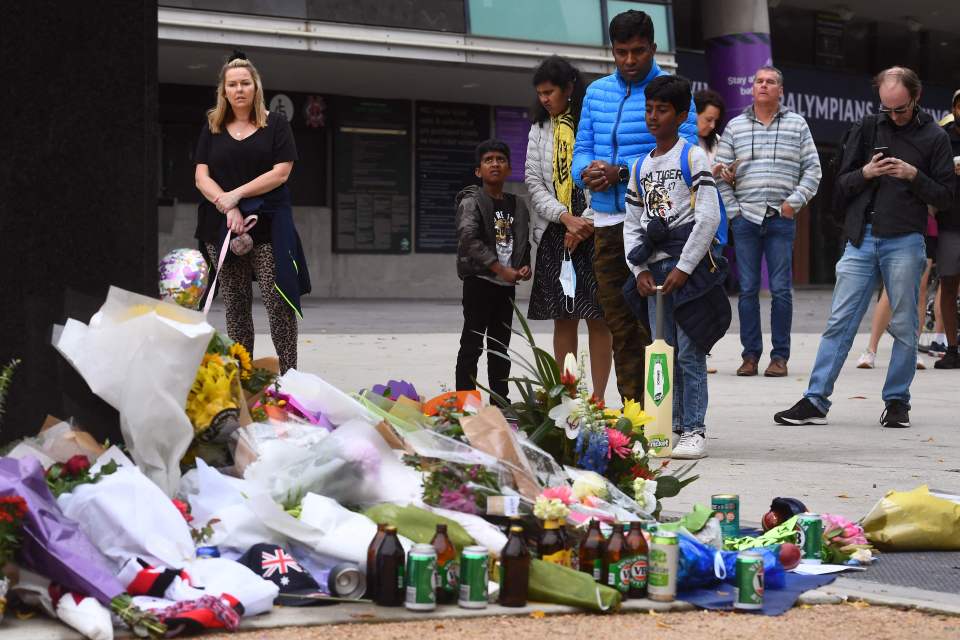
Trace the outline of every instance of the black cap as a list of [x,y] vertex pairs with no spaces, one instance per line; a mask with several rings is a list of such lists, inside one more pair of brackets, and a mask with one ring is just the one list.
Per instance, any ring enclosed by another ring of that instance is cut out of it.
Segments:
[[306,606],[322,604],[334,604],[322,590],[312,575],[284,548],[274,544],[261,543],[253,546],[237,560],[264,579],[272,582],[278,586],[280,591],[274,603],[286,606]]

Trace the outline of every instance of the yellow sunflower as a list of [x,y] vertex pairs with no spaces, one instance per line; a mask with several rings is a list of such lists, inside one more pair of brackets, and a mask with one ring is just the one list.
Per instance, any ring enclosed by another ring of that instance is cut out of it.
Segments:
[[248,380],[252,374],[252,360],[249,353],[242,344],[234,343],[229,349],[228,354],[237,361],[240,372],[241,380]]
[[215,354],[207,354],[213,357],[205,356],[203,363],[199,369],[187,398],[186,412],[195,430],[195,435],[205,431],[210,425],[213,418],[226,409],[233,409],[238,408],[231,392],[231,385],[236,369],[231,366],[225,366],[220,357]]
[[641,407],[640,403],[630,399],[625,399],[624,406],[622,412],[622,416],[630,420],[632,427],[633,433],[642,433],[644,425],[652,421],[652,417],[645,413]]

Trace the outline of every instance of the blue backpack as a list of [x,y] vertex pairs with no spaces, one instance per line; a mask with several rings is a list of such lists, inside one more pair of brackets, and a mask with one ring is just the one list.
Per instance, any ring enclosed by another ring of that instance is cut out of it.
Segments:
[[[684,145],[681,152],[681,174],[685,183],[690,189],[690,205],[692,209],[695,205],[697,193],[692,190],[692,179],[690,157],[692,153],[694,146],[684,139]],[[727,245],[728,235],[728,221],[725,206],[718,189],[717,194],[721,221],[715,234],[715,243],[721,247]],[[646,157],[645,156],[642,160],[638,161],[635,167],[639,169]],[[648,157],[653,150],[647,154]]]

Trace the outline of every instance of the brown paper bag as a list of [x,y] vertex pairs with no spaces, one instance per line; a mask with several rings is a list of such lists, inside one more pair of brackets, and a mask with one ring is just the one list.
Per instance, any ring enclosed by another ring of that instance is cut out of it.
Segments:
[[471,446],[495,457],[506,463],[512,474],[519,493],[531,500],[535,500],[542,488],[534,475],[533,470],[521,448],[514,432],[499,409],[493,406],[485,406],[476,415],[461,418],[460,423]]

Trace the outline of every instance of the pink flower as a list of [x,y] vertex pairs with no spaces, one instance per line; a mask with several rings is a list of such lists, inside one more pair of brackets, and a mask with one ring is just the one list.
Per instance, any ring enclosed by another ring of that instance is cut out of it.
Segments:
[[609,448],[607,457],[611,458],[614,452],[622,459],[626,458],[631,454],[630,445],[630,438],[617,429],[607,428],[607,436]]
[[570,486],[565,485],[554,487],[549,487],[544,489],[541,494],[546,499],[558,499],[565,505],[569,506],[572,501],[572,492]]
[[441,494],[439,505],[441,508],[475,515],[479,513],[474,494],[467,486],[462,486],[458,489],[444,489]]

